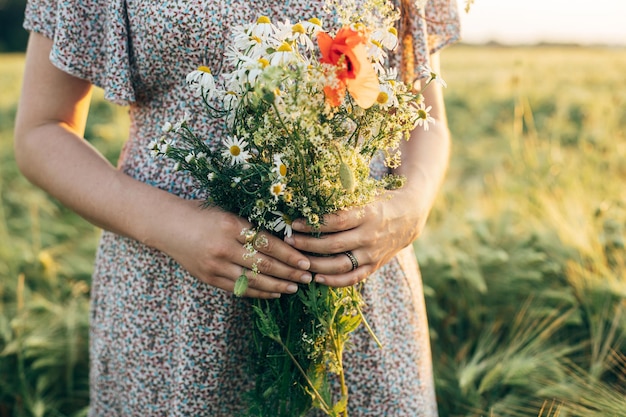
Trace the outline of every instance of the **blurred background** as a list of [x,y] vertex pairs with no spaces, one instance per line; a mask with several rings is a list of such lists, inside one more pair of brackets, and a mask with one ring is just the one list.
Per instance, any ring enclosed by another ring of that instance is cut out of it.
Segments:
[[[445,92],[454,144],[450,172],[424,233],[414,245],[424,277],[441,417],[529,416],[626,417],[626,155],[626,3],[609,0],[526,0],[522,1],[476,0],[468,15],[462,10],[463,41],[443,51],[443,77],[449,85]],[[88,333],[90,274],[99,231],[29,184],[18,172],[12,157],[12,127],[20,89],[26,33],[21,28],[24,0],[0,0],[0,416],[85,416],[88,409]],[[128,128],[126,109],[105,103],[99,90],[92,105],[85,137],[114,163]]]

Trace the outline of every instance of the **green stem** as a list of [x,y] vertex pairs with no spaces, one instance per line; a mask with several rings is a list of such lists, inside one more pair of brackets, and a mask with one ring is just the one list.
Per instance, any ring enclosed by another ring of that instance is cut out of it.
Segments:
[[356,308],[360,315],[363,322],[363,324],[378,346],[379,348],[383,348],[382,344],[367,321],[360,307],[357,304]]
[[327,405],[320,393],[316,389],[312,382],[308,377],[306,373],[297,360],[293,355],[288,348],[282,341],[280,338],[271,338],[279,344],[291,359],[303,376],[307,382],[307,383],[319,400],[322,405],[322,409],[325,413],[330,414],[331,410],[328,404]]

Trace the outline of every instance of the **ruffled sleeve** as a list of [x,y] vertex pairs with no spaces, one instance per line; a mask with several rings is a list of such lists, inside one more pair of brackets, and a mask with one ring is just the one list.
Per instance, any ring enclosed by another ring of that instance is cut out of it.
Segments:
[[50,60],[55,66],[71,75],[87,80],[104,90],[106,99],[119,104],[125,104],[136,101],[131,78],[131,55],[128,31],[128,19],[124,0],[28,0],[25,12],[24,29],[36,32],[53,40],[53,45],[50,55]]
[[400,29],[401,38],[399,47],[391,57],[392,65],[401,68],[405,79],[415,79],[418,75],[417,70],[420,65],[428,64],[430,54],[434,53],[446,46],[460,40],[460,30],[459,13],[456,0],[428,0],[424,8],[420,9],[417,5],[418,1],[412,0],[407,7],[401,7],[402,15]]

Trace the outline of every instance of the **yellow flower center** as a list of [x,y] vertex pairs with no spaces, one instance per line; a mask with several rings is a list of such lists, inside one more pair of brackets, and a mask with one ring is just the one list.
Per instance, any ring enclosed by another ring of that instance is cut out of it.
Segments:
[[232,145],[229,149],[231,155],[235,156],[235,157],[240,155],[241,151],[241,149],[240,147],[236,145]]
[[397,37],[398,35],[397,29],[394,27],[390,27],[388,31],[390,33]]
[[270,18],[266,16],[260,16],[257,20],[256,24],[270,24],[271,22]]
[[266,68],[270,64],[269,60],[268,60],[264,58],[259,58],[258,61],[262,68]]
[[196,69],[199,71],[204,72],[210,74],[211,74],[211,69],[206,66],[200,66]]
[[283,221],[288,225],[291,226],[293,222],[287,215],[283,214],[282,217]]
[[277,52],[292,52],[293,50],[290,44],[286,42],[283,42],[279,47],[277,50]]
[[316,18],[310,18],[308,21],[308,22],[318,26],[321,26],[322,24],[320,19]]
[[427,119],[428,115],[426,111],[421,109],[417,112],[419,118],[425,120]]
[[278,195],[282,192],[283,188],[282,184],[276,184],[272,185],[271,191],[273,195]]
[[371,42],[371,43],[379,48],[383,48],[382,47],[381,43],[376,40],[372,39]]
[[282,177],[286,176],[287,172],[287,168],[285,164],[280,164],[279,168],[279,172]]
[[376,101],[380,104],[384,104],[388,101],[389,97],[387,93],[381,91],[378,95]]
[[292,32],[295,33],[305,34],[306,32],[305,28],[304,27],[301,23],[298,23],[292,26]]

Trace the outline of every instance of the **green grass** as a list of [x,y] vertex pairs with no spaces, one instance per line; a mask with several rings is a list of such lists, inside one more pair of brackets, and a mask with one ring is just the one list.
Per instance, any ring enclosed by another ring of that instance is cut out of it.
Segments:
[[[450,172],[427,227],[415,246],[424,278],[433,349],[438,398],[442,417],[506,416],[577,417],[626,417],[626,187],[626,67],[626,49],[534,48],[497,48],[454,46],[443,53],[444,77],[449,85],[446,96],[454,146]],[[0,250],[0,416],[84,416],[88,402],[88,296],[93,258],[99,231],[26,182],[18,172],[12,158],[12,129],[24,58],[20,55],[0,55]],[[97,91],[85,136],[112,161],[116,160],[128,123],[125,109],[107,105]]]

